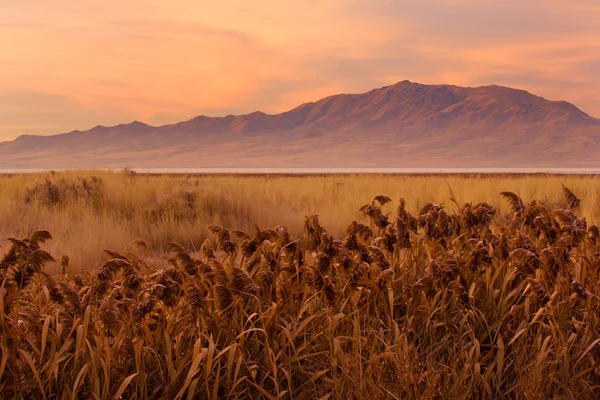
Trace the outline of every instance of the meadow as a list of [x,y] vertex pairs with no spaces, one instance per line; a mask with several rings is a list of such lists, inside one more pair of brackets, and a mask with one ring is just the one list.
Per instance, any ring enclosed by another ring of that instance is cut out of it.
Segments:
[[[302,233],[304,216],[318,213],[322,225],[336,237],[343,234],[349,221],[360,218],[359,207],[381,193],[395,200],[383,207],[384,212],[393,214],[399,198],[404,196],[407,210],[416,213],[428,202],[439,203],[456,212],[456,208],[449,200],[451,189],[459,203],[487,201],[503,213],[508,212],[508,206],[499,193],[512,190],[526,200],[535,199],[553,204],[562,201],[561,184],[571,188],[582,200],[580,213],[593,225],[600,220],[600,176],[574,175],[351,175],[293,176],[262,175],[258,176],[226,175],[147,175],[92,171],[13,175],[0,175],[0,245],[7,246],[6,237],[25,237],[37,229],[48,229],[55,239],[47,245],[50,252],[58,257],[69,256],[72,272],[98,269],[104,259],[103,249],[122,249],[134,240],[143,239],[158,258],[164,255],[164,243],[174,241],[195,250],[210,235],[207,226],[216,224],[233,229],[252,230],[256,225],[262,229],[283,224],[295,237]],[[47,266],[51,272],[58,272],[58,263]]]
[[592,176],[358,176],[150,176],[125,173],[73,172],[0,177],[0,236],[5,237],[0,265],[0,398],[190,399],[194,398],[339,399],[354,398],[417,399],[454,398],[592,399],[600,397],[600,315],[599,302],[600,236],[597,198],[600,178]]

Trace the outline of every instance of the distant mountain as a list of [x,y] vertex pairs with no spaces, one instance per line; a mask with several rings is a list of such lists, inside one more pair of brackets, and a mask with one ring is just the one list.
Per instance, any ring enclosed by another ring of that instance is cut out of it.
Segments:
[[110,127],[99,126],[87,131],[78,131],[52,136],[21,136],[12,141],[0,143],[0,168],[47,168],[138,167],[142,168],[189,167],[509,167],[600,167],[597,155],[600,150],[600,120],[591,117],[568,102],[547,100],[524,91],[498,86],[468,88],[446,85],[425,85],[405,81],[361,94],[340,94],[302,105],[284,113],[269,115],[259,112],[239,116],[213,117],[200,116],[177,124],[155,127],[138,122]]

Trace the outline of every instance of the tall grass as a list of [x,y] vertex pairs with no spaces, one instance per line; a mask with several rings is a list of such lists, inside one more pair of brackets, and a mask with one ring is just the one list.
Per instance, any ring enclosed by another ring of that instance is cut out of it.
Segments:
[[[75,276],[63,260],[66,274],[50,275],[44,268],[55,260],[48,250],[53,241],[49,231],[37,230],[20,239],[12,238],[0,263],[0,397],[4,398],[91,398],[166,399],[197,398],[336,399],[359,398],[414,399],[516,398],[531,399],[562,398],[591,399],[600,397],[600,311],[599,306],[600,230],[578,215],[586,200],[571,186],[555,204],[524,200],[514,192],[502,193],[506,213],[485,202],[462,203],[456,188],[445,206],[429,202],[413,213],[406,206],[417,203],[379,195],[357,208],[357,220],[347,220],[343,235],[330,234],[316,214],[303,218],[298,239],[280,224],[271,229],[233,230],[215,225],[206,228],[211,238],[195,248],[171,242],[164,245],[171,258],[159,261],[145,242],[137,240],[119,251],[105,251],[103,264],[93,272]],[[129,183],[147,188],[154,178],[144,178],[144,184]],[[148,223],[157,217],[144,214]]]
[[[69,255],[72,269],[79,271],[97,268],[103,259],[102,248],[121,249],[135,239],[144,239],[153,250],[161,250],[164,243],[173,241],[197,248],[208,235],[206,226],[215,224],[249,230],[256,224],[259,228],[284,224],[294,236],[301,234],[303,216],[317,213],[323,225],[333,234],[342,235],[348,221],[359,217],[358,208],[379,193],[385,193],[395,200],[405,196],[408,210],[415,212],[428,202],[437,201],[452,207],[449,201],[450,187],[459,202],[474,201],[487,201],[505,213],[508,208],[499,195],[501,191],[510,190],[520,194],[525,199],[535,199],[555,203],[561,200],[561,183],[574,190],[582,200],[581,214],[594,224],[600,216],[598,197],[600,176],[542,176],[538,175],[508,176],[448,176],[358,175],[313,176],[156,176],[119,173],[78,171],[42,174],[0,176],[0,238],[23,236],[39,228],[50,229],[55,239],[48,249],[56,256]],[[50,270],[56,272],[58,265],[49,265]]]

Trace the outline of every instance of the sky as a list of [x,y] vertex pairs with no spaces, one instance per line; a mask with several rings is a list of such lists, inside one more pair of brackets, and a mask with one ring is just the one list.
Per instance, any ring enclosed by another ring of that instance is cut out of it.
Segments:
[[600,0],[585,0],[224,0],[216,1],[193,0],[0,0],[0,140],[11,140],[22,134],[54,134],[139,120],[154,125],[174,123],[200,115],[218,116],[256,111],[278,113],[332,94],[363,92],[405,80],[427,84],[448,84],[471,86],[498,84],[527,90],[552,100],[568,100],[594,117],[600,117]]

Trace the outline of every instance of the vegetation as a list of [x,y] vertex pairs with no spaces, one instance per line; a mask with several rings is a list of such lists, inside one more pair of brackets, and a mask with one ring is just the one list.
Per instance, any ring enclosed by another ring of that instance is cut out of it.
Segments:
[[[554,202],[525,200],[515,192],[502,192],[506,212],[486,202],[463,203],[451,189],[447,206],[426,202],[413,217],[404,198],[397,203],[382,195],[357,208],[356,220],[349,219],[343,234],[329,234],[316,214],[306,216],[298,239],[280,224],[271,229],[229,230],[216,224],[207,228],[210,235],[195,252],[190,243],[165,243],[170,258],[163,263],[143,240],[132,241],[119,252],[105,251],[105,262],[95,272],[72,273],[68,258],[61,259],[63,273],[52,275],[44,271],[55,259],[47,249],[53,238],[47,230],[37,230],[24,239],[12,239],[0,266],[0,306],[4,311],[0,318],[0,393],[3,398],[122,398],[135,399],[228,398],[362,398],[376,396],[389,399],[438,398],[566,398],[591,399],[600,397],[600,324],[598,271],[600,267],[600,230],[579,215],[587,200],[571,185],[558,192],[563,198]],[[106,194],[94,198],[103,184],[88,181],[61,193],[45,207],[81,202],[101,215],[109,208]],[[45,187],[35,185],[28,194],[29,203],[41,207]],[[172,215],[170,221],[182,225],[187,218],[199,218],[190,205],[186,215]],[[131,212],[152,221],[152,206]],[[385,211],[393,205],[397,208],[392,216]]]
[[[395,203],[383,206],[383,213],[393,213],[399,198],[406,197],[406,209],[416,214],[426,203],[439,202],[451,207],[449,187],[459,202],[488,202],[503,214],[510,212],[508,206],[498,194],[509,189],[525,199],[535,199],[553,204],[562,203],[561,184],[567,185],[581,200],[579,214],[593,224],[600,224],[600,176],[496,175],[409,176],[403,175],[253,176],[192,176],[150,175],[93,171],[66,172],[0,176],[0,246],[9,246],[6,237],[24,237],[39,229],[48,229],[55,238],[46,244],[46,249],[58,259],[65,255],[69,255],[71,273],[98,269],[104,261],[103,249],[121,249],[134,240],[143,239],[155,257],[166,263],[164,243],[175,241],[190,249],[197,249],[210,234],[206,227],[214,224],[251,231],[256,223],[260,227],[285,225],[292,236],[299,237],[303,232],[303,217],[318,213],[321,224],[335,237],[342,237],[349,221],[361,218],[359,208],[380,193],[390,196]],[[59,263],[50,263],[47,267],[50,273],[61,272]]]

